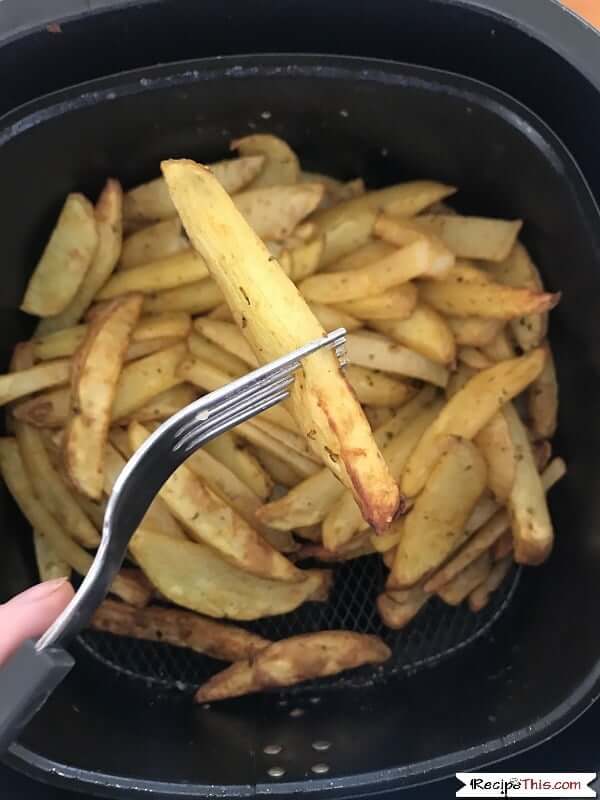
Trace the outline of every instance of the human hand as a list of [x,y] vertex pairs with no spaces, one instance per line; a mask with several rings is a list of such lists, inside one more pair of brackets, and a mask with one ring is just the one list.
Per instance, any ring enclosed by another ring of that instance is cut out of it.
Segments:
[[25,639],[37,638],[49,627],[70,601],[74,593],[73,589],[67,578],[60,578],[36,585],[17,595],[0,607],[0,664],[6,661]]

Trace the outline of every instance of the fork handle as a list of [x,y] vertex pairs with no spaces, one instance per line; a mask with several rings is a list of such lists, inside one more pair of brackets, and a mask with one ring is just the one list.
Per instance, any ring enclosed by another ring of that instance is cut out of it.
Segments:
[[53,647],[38,651],[34,640],[26,640],[0,670],[0,755],[4,754],[18,737],[27,724],[44,704],[53,691],[69,672],[75,663],[71,655],[61,648]]

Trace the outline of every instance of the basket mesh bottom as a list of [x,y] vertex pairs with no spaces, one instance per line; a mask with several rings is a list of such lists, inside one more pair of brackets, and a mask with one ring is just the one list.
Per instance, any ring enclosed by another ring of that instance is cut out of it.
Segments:
[[[384,680],[392,675],[411,673],[424,666],[430,666],[469,644],[484,634],[502,613],[512,598],[520,573],[516,567],[507,578],[502,587],[493,594],[487,607],[477,614],[471,613],[465,604],[453,609],[434,597],[403,631],[393,631],[383,626],[376,610],[375,599],[383,587],[387,573],[379,557],[367,557],[342,565],[337,569],[334,590],[328,603],[309,603],[292,613],[248,623],[246,627],[270,639],[277,640],[298,634],[338,628],[379,635],[392,649],[392,658],[384,665],[368,667],[336,677],[304,684],[293,691],[312,691],[316,689],[365,686]],[[137,640],[89,630],[80,635],[79,642],[86,652],[106,666],[122,674],[162,688],[190,691],[223,667],[222,663],[197,653],[165,644]]]

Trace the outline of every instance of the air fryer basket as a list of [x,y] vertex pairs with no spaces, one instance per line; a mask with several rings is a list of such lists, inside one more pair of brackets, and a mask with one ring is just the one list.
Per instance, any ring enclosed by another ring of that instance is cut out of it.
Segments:
[[[86,632],[74,646],[79,665],[14,747],[9,763],[55,782],[85,784],[89,790],[110,795],[139,789],[169,795],[287,795],[293,792],[358,794],[421,781],[499,758],[549,736],[581,711],[596,695],[600,653],[593,617],[583,611],[598,600],[600,552],[593,533],[598,516],[595,468],[600,432],[594,411],[600,400],[594,294],[600,290],[598,211],[582,176],[566,150],[541,121],[510,98],[482,84],[452,74],[394,63],[324,56],[251,56],[207,60],[141,70],[61,92],[11,112],[0,124],[1,213],[5,272],[0,308],[0,344],[4,365],[14,343],[30,333],[30,322],[16,310],[35,257],[65,194],[76,187],[95,197],[106,175],[116,175],[128,186],[155,175],[161,157],[189,156],[208,161],[223,157],[233,136],[256,130],[270,130],[290,140],[307,168],[329,171],[343,179],[362,175],[371,187],[417,177],[435,178],[461,186],[456,205],[466,212],[525,218],[525,238],[550,288],[564,291],[551,331],[562,389],[559,452],[569,461],[569,478],[553,492],[551,504],[557,531],[557,549],[543,569],[513,574],[482,616],[432,605],[402,634],[384,633],[395,651],[391,665],[378,672],[370,670],[287,693],[245,698],[207,709],[191,706],[188,690],[218,664],[165,646],[117,640],[111,636]],[[350,565],[339,571],[332,604],[257,623],[256,629],[277,638],[302,630],[341,626],[369,632],[382,632],[370,601],[382,577],[374,560]],[[8,595],[34,580],[28,530],[4,492],[0,507],[7,539],[0,567],[0,590]]]

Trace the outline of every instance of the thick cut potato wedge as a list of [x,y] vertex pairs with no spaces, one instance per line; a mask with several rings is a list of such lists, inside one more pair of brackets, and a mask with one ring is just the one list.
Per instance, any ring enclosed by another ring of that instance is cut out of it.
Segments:
[[487,466],[488,486],[498,503],[504,504],[508,499],[514,482],[516,467],[516,461],[513,443],[507,423],[502,411],[499,411],[480,431],[475,438],[475,442],[484,457]]
[[302,476],[287,463],[263,448],[254,446],[253,453],[271,478],[275,485],[282,486],[291,489],[302,481]]
[[134,294],[116,300],[90,325],[85,338],[75,355],[72,368],[71,401],[71,412],[67,423],[63,445],[65,469],[69,478],[78,491],[93,500],[98,500],[102,497],[104,451],[108,436],[112,411],[124,359],[131,334],[137,322],[141,310],[143,298],[140,294]]
[[289,250],[285,250],[280,254],[279,259],[280,264],[288,276],[295,282],[305,279],[316,272],[319,267],[324,247],[324,239],[321,237],[309,241]]
[[460,347],[457,352],[458,361],[470,368],[477,371],[489,368],[495,363],[495,361],[485,356],[482,351],[471,347]]
[[310,301],[328,304],[337,304],[381,294],[394,287],[425,275],[442,274],[454,264],[453,258],[440,257],[430,246],[426,240],[421,240],[397,250],[379,261],[358,269],[336,273],[330,272],[312,276],[302,281],[299,287],[305,298]]
[[302,481],[279,499],[262,506],[257,512],[257,518],[262,522],[279,530],[291,530],[319,523],[324,519],[328,511],[345,490],[345,486],[327,469],[325,468]]
[[371,238],[375,221],[381,210],[394,215],[410,217],[422,211],[434,203],[454,193],[456,188],[432,181],[414,181],[391,186],[380,190],[369,192],[314,215],[313,220],[317,226],[316,235],[325,235],[325,250],[322,257],[322,265],[327,265],[346,256],[369,242]]
[[509,554],[500,560],[494,565],[483,582],[478,585],[470,594],[468,600],[470,610],[476,613],[483,609],[489,601],[490,594],[494,592],[502,583],[509,572],[513,562],[512,557]]
[[[81,575],[85,575],[92,564],[93,557],[69,537],[54,517],[36,497],[19,452],[18,445],[14,439],[2,438],[0,442],[0,471],[9,490],[23,514],[35,530],[46,538],[59,558]],[[147,583],[128,573],[124,572],[117,575],[111,587],[111,592],[133,605],[141,608],[150,600],[151,588]]]
[[211,702],[262,690],[267,688],[291,686],[308,680],[332,675],[367,664],[377,664],[386,661],[391,655],[391,650],[377,637],[341,630],[304,634],[277,642],[260,651],[251,659],[239,662],[214,676],[199,688],[195,696],[195,702]]
[[95,299],[106,300],[131,292],[143,292],[145,295],[172,289],[200,281],[208,276],[208,270],[202,258],[190,248],[153,262],[115,273],[97,294]]
[[178,375],[178,366],[188,353],[185,343],[179,343],[141,359],[134,361],[123,368],[118,382],[116,394],[112,410],[112,418],[117,421],[132,414],[158,395],[185,381]]
[[390,255],[397,250],[397,247],[381,240],[373,239],[359,247],[354,251],[343,257],[322,267],[322,271],[327,272],[338,272],[359,269],[374,263]]
[[317,473],[320,468],[320,464],[291,448],[279,438],[270,435],[262,428],[256,425],[256,419],[241,424],[234,429],[235,433],[249,443],[270,453],[292,468],[302,478],[306,478]]
[[436,311],[423,304],[418,304],[407,319],[379,320],[371,322],[373,328],[399,344],[410,349],[435,362],[445,365],[452,364],[456,356],[456,348],[454,336],[445,319]]
[[138,563],[150,580],[163,595],[176,604],[211,617],[247,620],[288,613],[310,599],[324,599],[331,583],[331,574],[325,570],[303,570],[304,580],[297,582],[271,581],[240,570],[225,561],[212,547],[191,541],[175,541],[162,533],[140,528],[131,541],[130,548]]
[[106,599],[96,611],[90,623],[92,629],[143,640],[167,643],[179,647],[184,647],[220,660],[229,661],[236,661],[255,656],[259,651],[269,645],[270,641],[244,629],[210,620],[184,610],[154,606],[138,609],[129,605]]
[[157,395],[129,416],[119,418],[119,425],[127,426],[134,420],[143,423],[165,420],[196,400],[198,395],[194,388],[188,384],[179,384]]
[[261,239],[282,240],[292,234],[297,225],[317,207],[323,195],[323,185],[306,183],[286,186],[273,186],[254,189],[240,193],[232,198],[234,204],[249,225]]
[[[202,317],[194,320],[194,327],[196,331],[206,338],[249,366],[255,368],[259,366],[259,362],[248,342],[239,328],[234,323]],[[215,363],[215,367],[224,368],[222,364]],[[198,353],[194,353],[199,358],[203,358]]]
[[55,580],[61,578],[70,578],[72,573],[71,567],[62,559],[57,555],[56,551],[45,537],[34,530],[33,540],[34,544],[34,552],[40,581],[44,581]]
[[49,333],[73,325],[81,320],[100,289],[105,283],[115,268],[121,251],[122,243],[122,207],[123,195],[120,183],[113,179],[109,179],[98,199],[94,213],[98,240],[96,250],[89,266],[75,294],[69,303],[58,315],[41,320],[36,333]]
[[339,304],[338,308],[358,319],[373,321],[382,320],[404,320],[412,315],[417,302],[417,289],[411,282],[399,286],[393,287],[384,293]]
[[177,216],[142,229],[130,235],[123,243],[117,269],[128,269],[162,259],[180,252],[189,248],[189,243],[183,232],[183,226]]
[[264,161],[262,168],[247,188],[252,189],[263,187],[294,184],[298,182],[300,174],[300,164],[298,158],[292,149],[284,140],[270,134],[255,134],[231,141],[231,150],[237,150],[242,157],[263,157]]
[[415,584],[436,568],[459,546],[466,540],[465,525],[486,484],[486,467],[484,459],[471,441],[449,436],[445,441],[445,450],[433,468],[423,491],[417,498],[413,508],[402,522],[403,534],[398,545],[390,579],[390,587],[404,588]]
[[553,546],[554,534],[541,478],[538,472],[527,432],[517,413],[512,405],[508,405],[504,411],[511,435],[516,456],[516,469],[514,481],[508,502],[508,506],[513,534],[515,561],[526,564],[540,564],[549,556]]
[[543,439],[552,437],[556,431],[558,411],[558,385],[553,357],[549,345],[545,345],[546,359],[544,367],[537,379],[530,386],[528,398],[528,407],[531,426],[536,437]]
[[12,415],[17,419],[40,428],[61,428],[67,420],[70,406],[70,388],[64,387],[42,392],[30,398],[21,401],[15,404],[12,409]]
[[474,560],[451,580],[438,590],[438,596],[448,604],[454,606],[458,605],[469,596],[472,591],[487,579],[491,572],[493,564],[492,558],[489,551],[485,551]]
[[[229,376],[227,382],[248,372],[248,367],[245,360],[234,354],[231,349],[225,348],[218,343],[209,339],[202,334],[193,332],[188,339],[188,347],[192,355],[198,360],[212,366],[216,370],[224,376]],[[232,326],[237,332],[238,330],[236,326]],[[228,325],[231,323],[223,323]]]
[[518,354],[513,342],[509,336],[509,334],[504,327],[489,343],[481,348],[481,352],[492,361],[496,362],[508,359],[513,358]]
[[521,357],[500,363],[475,375],[451,398],[422,438],[409,459],[401,480],[402,491],[409,497],[414,497],[421,491],[433,466],[445,448],[444,436],[452,435],[471,440],[486,425],[498,410],[535,380],[543,368],[546,356],[542,349],[537,349]]
[[72,300],[82,282],[95,254],[98,243],[98,235],[93,206],[83,195],[75,193],[68,195],[55,227],[40,259],[28,284],[21,307],[22,311],[42,317],[48,317],[62,312]]
[[67,359],[57,359],[16,372],[0,375],[0,405],[5,405],[24,396],[55,386],[59,386],[68,382],[71,374],[71,362]]
[[482,347],[492,342],[504,325],[503,321],[489,318],[479,317],[446,317],[446,322],[450,328],[453,334],[457,345],[464,346]]
[[518,234],[522,226],[522,221],[518,220],[512,221],[478,217],[467,217],[456,214],[447,215],[437,214],[435,215],[422,215],[415,221],[425,233],[432,233],[439,237],[448,248],[458,257],[496,261],[500,261],[507,257],[515,243]]
[[232,433],[228,432],[207,443],[203,448],[235,474],[259,497],[264,500],[270,495],[273,488],[273,484],[267,473],[253,455],[247,450],[246,445],[237,438]]
[[[131,226],[141,227],[150,223],[175,217],[177,213],[163,178],[161,177],[142,184],[127,192],[124,199],[124,216],[127,223]],[[260,172],[264,163],[264,157],[260,155],[227,160],[214,163],[209,167],[217,179],[229,194],[236,193],[249,184]]]
[[446,386],[449,376],[448,370],[440,364],[434,362],[417,352],[394,342],[383,336],[369,332],[358,332],[347,335],[347,356],[350,364],[371,368],[422,380],[442,388]]
[[411,590],[400,603],[393,599],[393,592],[386,592],[379,595],[376,602],[377,608],[384,625],[391,629],[398,630],[404,628],[417,614],[426,604],[431,596],[428,592],[423,591],[422,587],[418,586]]
[[[262,364],[282,355],[312,339],[321,336],[323,331],[296,289],[276,263],[271,262],[268,251],[239,217],[228,197],[205,169],[189,161],[163,161],[163,171],[186,230],[195,248],[203,254],[235,317]],[[296,420],[318,454],[354,493],[366,517],[377,530],[385,529],[392,520],[399,503],[399,493],[372,438],[368,422],[341,373],[334,354],[320,350],[304,361],[302,375],[297,378],[291,391],[291,398]]]
[[146,295],[144,306],[144,311],[149,314],[173,311],[183,311],[193,314],[201,314],[211,310],[223,303],[223,295],[213,279],[206,279],[175,288]]
[[[160,491],[160,496],[164,499],[172,513],[194,539],[211,546],[232,565],[259,577],[283,581],[303,581],[303,573],[269,544],[241,517],[207,487],[187,465],[183,464],[167,481]],[[133,422],[129,428],[130,443],[136,450],[150,434],[141,424]]]
[[397,407],[401,405],[414,395],[415,391],[409,384],[378,371],[350,364],[345,371],[345,375],[360,403],[378,407]]
[[419,282],[419,298],[445,315],[461,317],[471,317],[475,316],[503,320],[509,320],[532,314],[539,314],[548,311],[556,306],[560,299],[560,293],[553,294],[508,286],[485,279],[480,282],[473,280],[461,280],[459,276],[452,276],[446,280]]
[[363,322],[357,319],[335,307],[319,303],[309,303],[310,309],[321,325],[326,332],[330,332],[339,328],[345,328],[348,332],[359,329],[363,326]]

